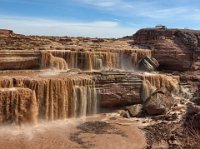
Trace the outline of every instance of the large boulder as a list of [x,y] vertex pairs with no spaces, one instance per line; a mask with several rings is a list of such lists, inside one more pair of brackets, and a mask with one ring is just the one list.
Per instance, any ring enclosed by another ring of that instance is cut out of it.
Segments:
[[159,67],[159,63],[158,62],[155,58],[151,57],[146,57],[142,59],[139,63],[139,69],[146,71],[150,71],[148,72],[154,71]]
[[127,106],[126,109],[131,117],[136,117],[141,115],[142,113],[143,105],[141,104],[137,104],[135,105]]
[[159,90],[160,91],[156,91],[152,94],[151,94],[149,98],[148,97],[144,104],[144,110],[148,113],[146,114],[153,115],[160,115],[164,114],[168,111],[169,111],[171,107],[175,104],[175,100],[171,95],[171,94],[167,92],[165,94],[164,92]]

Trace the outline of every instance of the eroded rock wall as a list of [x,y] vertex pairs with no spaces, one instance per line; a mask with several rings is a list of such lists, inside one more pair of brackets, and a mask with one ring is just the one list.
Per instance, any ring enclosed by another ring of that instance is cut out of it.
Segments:
[[159,29],[154,28],[150,29],[142,29],[137,32],[133,37],[134,41],[134,44],[147,47],[151,49],[153,57],[154,57],[158,60],[161,69],[176,70],[184,71],[185,70],[199,70],[200,68],[200,32],[198,31],[192,30],[170,29]]
[[142,101],[140,97],[142,85],[142,81],[136,74],[132,73],[128,74],[124,73],[117,72],[119,73],[113,73],[110,72],[106,73],[102,73],[96,76],[95,75],[96,89],[97,89],[100,102],[100,107],[103,108],[109,108],[120,107],[128,105],[130,105],[138,103],[142,103]]

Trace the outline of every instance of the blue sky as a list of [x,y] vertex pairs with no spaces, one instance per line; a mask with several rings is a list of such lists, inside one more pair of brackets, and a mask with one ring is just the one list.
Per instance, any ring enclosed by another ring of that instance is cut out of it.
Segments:
[[127,35],[131,35],[139,29],[146,27],[152,27],[158,24],[163,24],[171,28],[185,28],[200,29],[200,0],[126,0],[0,0],[0,28],[4,28],[11,29],[18,33],[26,34],[47,35],[70,36],[78,36],[101,37],[121,37]]

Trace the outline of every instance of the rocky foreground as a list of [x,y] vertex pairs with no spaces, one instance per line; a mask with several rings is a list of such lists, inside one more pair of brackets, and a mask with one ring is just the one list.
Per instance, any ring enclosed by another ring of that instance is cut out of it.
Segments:
[[[110,39],[63,37],[29,36],[20,35],[8,30],[0,30],[0,120],[1,128],[0,145],[9,144],[8,148],[27,148],[30,143],[37,144],[39,148],[49,148],[47,141],[54,142],[50,147],[71,148],[155,148],[171,148],[175,149],[184,148],[198,148],[199,144],[200,100],[200,31],[175,29],[163,29],[155,28],[151,29],[141,29],[132,36],[119,39]],[[70,125],[70,131],[67,130],[67,124],[63,126],[66,119],[69,120],[77,117],[77,122],[81,117],[92,115],[97,113],[97,115],[88,117],[85,121],[77,124]],[[17,134],[6,131],[10,125],[14,125],[14,129],[18,127]],[[27,131],[32,133],[29,142],[25,139],[27,135]],[[9,138],[17,135],[18,141]],[[53,123],[59,123],[58,127],[54,127]],[[66,132],[66,140],[63,140],[64,136],[63,132]],[[32,128],[25,126],[30,124],[34,127]],[[57,130],[57,132],[52,131],[51,128]]]

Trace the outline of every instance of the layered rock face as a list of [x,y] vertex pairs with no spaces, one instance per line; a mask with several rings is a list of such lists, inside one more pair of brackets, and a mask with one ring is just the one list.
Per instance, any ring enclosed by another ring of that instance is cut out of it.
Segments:
[[[162,74],[141,73],[137,72],[137,73],[133,72],[133,73],[120,72],[114,73],[109,72],[103,73],[94,76],[96,84],[96,87],[100,101],[100,107],[103,108],[110,108],[119,107],[137,104],[145,104],[147,99],[151,97],[154,92],[158,90],[162,90],[165,92],[169,93],[168,96],[170,98],[169,94],[172,95],[178,95],[181,93],[181,89],[179,84],[180,80],[179,76],[173,76]],[[155,101],[159,100],[164,101],[159,95],[158,97],[154,97]],[[169,102],[175,104],[175,102],[171,96],[171,99],[169,98]]]
[[142,103],[141,97],[142,83],[143,80],[141,78],[140,79],[136,73],[125,73],[121,72],[115,73],[109,72],[105,73],[107,72],[95,76],[96,87],[98,92],[98,96],[100,97],[100,107],[105,108],[109,108],[118,107],[135,104],[138,103]]
[[37,51],[31,51],[13,50],[0,50],[0,70],[19,70],[32,69],[36,69],[40,68],[40,56],[41,54]]
[[160,29],[155,28],[151,29],[142,29],[138,31],[134,36],[133,34],[134,44],[147,47],[152,50],[152,55],[158,60],[161,69],[176,70],[184,71],[185,70],[199,70],[200,68],[200,33],[199,31],[191,30],[183,29],[185,30],[177,29]]

